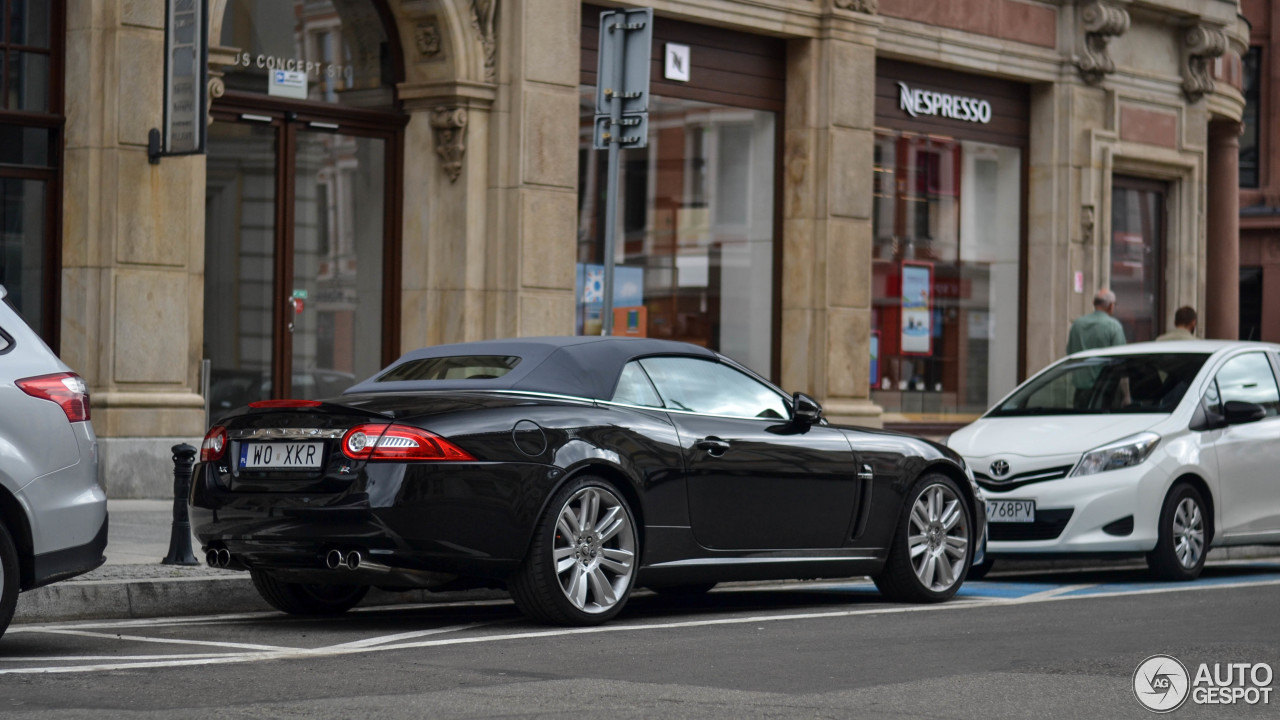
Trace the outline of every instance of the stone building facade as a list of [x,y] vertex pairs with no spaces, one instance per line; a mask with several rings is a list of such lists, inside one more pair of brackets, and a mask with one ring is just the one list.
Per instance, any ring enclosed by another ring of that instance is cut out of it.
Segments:
[[[618,265],[629,295],[614,297],[626,332],[705,343],[740,358],[785,388],[814,394],[835,420],[937,433],[964,421],[1064,351],[1068,327],[1100,285],[1116,287],[1130,341],[1163,332],[1180,304],[1204,307],[1208,336],[1234,335],[1237,309],[1213,305],[1237,276],[1237,150],[1248,27],[1235,0],[656,0],[650,148],[625,154]],[[16,132],[39,132],[56,150],[0,160],[0,179],[42,192],[6,193],[33,221],[5,236],[4,278],[64,359],[89,381],[107,491],[116,498],[167,493],[170,444],[198,439],[219,410],[254,398],[323,395],[416,346],[485,338],[594,332],[598,326],[602,167],[589,142],[599,7],[563,0],[208,0],[209,114],[207,153],[148,160],[148,133],[164,121],[165,2],[158,0],[51,1],[45,47],[11,46],[50,59],[41,107],[0,107],[6,157]],[[40,11],[45,2],[3,0]]]

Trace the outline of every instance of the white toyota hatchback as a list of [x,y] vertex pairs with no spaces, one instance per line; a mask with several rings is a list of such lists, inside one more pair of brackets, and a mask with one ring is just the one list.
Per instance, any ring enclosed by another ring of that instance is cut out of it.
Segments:
[[967,460],[987,499],[989,528],[988,558],[969,577],[982,577],[994,558],[1042,555],[1145,555],[1149,566],[1161,579],[1188,580],[1200,575],[1208,547],[1280,543],[1280,345],[1229,341],[1181,341],[1144,343],[1077,353],[1053,364],[1022,384],[979,419],[951,436],[948,444]]

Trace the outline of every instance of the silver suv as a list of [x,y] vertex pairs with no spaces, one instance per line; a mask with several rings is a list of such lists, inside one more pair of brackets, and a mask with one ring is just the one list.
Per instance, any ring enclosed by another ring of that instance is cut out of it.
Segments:
[[90,404],[85,382],[59,359],[17,313],[6,297],[8,292],[0,284],[0,636],[4,632],[14,614],[18,593],[93,570],[103,563],[107,536],[106,496],[98,482],[97,442],[90,420]]

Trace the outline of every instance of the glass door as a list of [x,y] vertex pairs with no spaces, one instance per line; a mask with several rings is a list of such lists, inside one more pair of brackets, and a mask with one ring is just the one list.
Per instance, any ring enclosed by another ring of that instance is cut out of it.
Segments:
[[211,362],[209,397],[212,419],[254,400],[270,398],[328,398],[375,372],[384,362],[384,260],[386,249],[387,138],[338,131],[335,124],[297,121],[287,115],[227,114],[210,126],[208,145],[206,217],[205,312],[205,355]]
[[1161,332],[1163,315],[1164,231],[1165,200],[1167,188],[1164,184],[1143,179],[1117,176],[1113,178],[1111,218],[1111,275],[1110,286],[1117,298],[1114,315],[1124,328],[1126,339],[1131,343],[1152,340]]
[[330,132],[297,132],[294,171],[292,279],[286,299],[291,360],[291,397],[302,398],[332,397],[381,368],[385,162],[385,140]]

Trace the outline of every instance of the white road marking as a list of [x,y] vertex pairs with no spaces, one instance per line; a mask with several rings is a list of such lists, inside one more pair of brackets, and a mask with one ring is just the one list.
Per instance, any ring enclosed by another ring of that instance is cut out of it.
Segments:
[[[171,667],[186,667],[274,660],[338,656],[378,652],[592,634],[661,630],[848,617],[929,612],[1075,600],[1079,599],[1280,585],[1280,579],[1206,585],[1187,585],[1074,595],[1063,594],[1089,586],[1071,586],[1013,599],[994,598],[965,602],[951,602],[935,605],[899,606],[850,610],[751,616],[654,623],[620,624],[581,628],[557,628],[544,630],[455,638],[440,638],[415,642],[394,643],[396,637],[433,634],[476,627],[468,625],[374,638],[317,649],[282,648],[277,651],[154,660],[135,660],[131,658],[115,658],[118,662],[100,664],[0,669],[0,675],[19,674],[55,674]],[[50,627],[42,632],[53,632],[63,629]],[[390,606],[391,610],[402,610],[402,607]],[[207,644],[193,640],[191,644]]]
[[513,619],[486,623],[473,623],[461,625],[448,626],[440,628],[402,633],[392,635],[376,637],[329,646],[318,649],[314,652],[321,652],[332,651],[337,652],[354,649],[372,648],[379,645],[411,639],[417,637],[427,636],[478,628],[485,626],[513,622]]
[[186,654],[178,653],[178,654],[121,656],[117,655],[108,655],[62,656],[0,657],[0,662],[9,663],[32,662],[41,662],[45,663],[56,662],[118,661],[133,661],[212,658],[239,655],[239,653],[198,653]]
[[176,638],[162,638],[94,632],[76,629],[50,629],[43,632],[50,634],[69,635],[151,643],[208,646],[244,650],[255,650],[272,652],[293,651],[300,648],[225,642],[193,640],[187,640]]
[[1052,598],[1062,595],[1080,590],[1096,587],[1098,584],[1076,584],[1057,587],[1015,598],[1006,599],[1006,600],[1029,601]]

